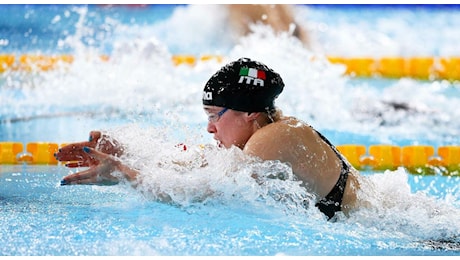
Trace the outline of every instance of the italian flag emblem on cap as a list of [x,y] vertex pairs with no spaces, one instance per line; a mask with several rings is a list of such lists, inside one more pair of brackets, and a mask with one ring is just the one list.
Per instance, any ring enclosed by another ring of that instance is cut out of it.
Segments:
[[251,68],[241,68],[239,74],[241,76],[246,76],[258,79],[265,80],[266,78],[265,71],[261,70],[259,70]]

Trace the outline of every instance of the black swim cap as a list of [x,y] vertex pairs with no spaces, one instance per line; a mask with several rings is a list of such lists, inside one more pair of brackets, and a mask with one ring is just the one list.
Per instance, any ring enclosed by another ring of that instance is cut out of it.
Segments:
[[274,101],[282,91],[284,87],[283,81],[279,74],[275,72],[264,64],[256,61],[253,61],[248,58],[241,58],[236,61],[227,64],[218,71],[209,79],[204,88],[203,95],[203,105],[219,106],[239,111],[250,112],[265,112],[275,108]]

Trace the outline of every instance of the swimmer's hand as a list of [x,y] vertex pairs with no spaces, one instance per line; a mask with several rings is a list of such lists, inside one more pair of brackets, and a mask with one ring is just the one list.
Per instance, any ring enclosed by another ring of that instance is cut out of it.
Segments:
[[[98,162],[88,169],[84,171],[75,173],[67,176],[61,181],[61,185],[72,185],[76,184],[97,185],[113,185],[119,183],[120,178],[125,178],[129,181],[134,181],[138,173],[137,172],[122,164],[122,162],[117,158],[111,155],[97,151],[95,149],[88,147],[83,147],[82,150],[92,161],[96,161]],[[116,176],[111,173],[118,171],[122,174],[120,176]]]
[[97,160],[95,160],[82,150],[84,147],[88,147],[96,149],[104,153],[116,156],[121,156],[123,153],[123,147],[115,140],[104,134],[99,131],[91,131],[90,134],[89,141],[82,142],[69,144],[61,148],[60,148],[58,152],[54,154],[55,158],[59,161],[70,162],[65,165],[70,168],[81,167],[89,167],[97,164]]

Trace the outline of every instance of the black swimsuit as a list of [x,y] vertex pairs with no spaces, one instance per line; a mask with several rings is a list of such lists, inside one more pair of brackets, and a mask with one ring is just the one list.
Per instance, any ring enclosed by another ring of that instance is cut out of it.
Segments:
[[341,206],[344,192],[349,171],[350,171],[350,166],[348,163],[332,144],[322,134],[315,130],[322,139],[330,146],[340,159],[342,163],[342,169],[339,178],[337,182],[330,192],[325,197],[314,205],[319,208],[319,210],[327,216],[329,220],[334,216],[336,212],[341,211]]

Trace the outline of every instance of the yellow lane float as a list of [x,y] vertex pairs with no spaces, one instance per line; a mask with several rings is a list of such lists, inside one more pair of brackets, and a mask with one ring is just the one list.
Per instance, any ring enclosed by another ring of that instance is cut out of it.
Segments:
[[425,145],[411,145],[399,147],[399,146],[384,144],[377,144],[366,146],[358,144],[343,144],[336,147],[348,160],[354,167],[360,170],[370,170],[374,171],[393,170],[399,167],[404,167],[410,172],[414,174],[420,174],[427,175],[439,173],[440,174],[454,176],[460,176],[460,146],[454,145],[439,146],[436,150],[433,146]]
[[[405,77],[423,80],[441,80],[456,81],[460,80],[460,57],[411,57],[387,56],[378,58],[372,57],[343,57],[327,56],[327,59],[334,64],[341,64],[347,67],[345,74],[354,77],[372,77],[395,78],[401,78]],[[0,54],[0,73],[8,71],[47,71],[58,68],[61,65],[70,64],[74,61],[74,57],[69,54],[52,55],[30,54],[24,54],[17,56],[10,54]],[[203,55],[199,56],[183,54],[177,54],[172,56],[172,63],[177,66],[182,65],[194,66],[200,61],[209,61],[214,60],[218,62],[223,62],[223,56],[217,55]],[[100,55],[99,58],[103,61],[107,61],[111,58],[107,55]]]
[[345,74],[357,77],[371,77],[394,78],[401,78],[405,77],[423,80],[443,80],[456,81],[460,80],[460,57],[384,57],[380,58],[364,57],[353,57],[349,58],[339,57],[334,57],[330,56],[328,58],[331,63],[345,65],[347,69]]
[[18,142],[0,142],[0,164],[15,164],[19,162],[17,156],[17,155],[23,151],[23,144]]
[[[400,167],[404,167],[411,173],[425,175],[439,174],[453,176],[460,176],[460,145],[451,145],[439,146],[436,150],[433,146],[425,145],[416,145],[400,146],[385,144],[375,144],[367,146],[360,144],[343,144],[335,146],[344,155],[353,166],[359,170],[381,171],[388,170],[394,170]],[[60,144],[49,142],[32,142],[26,144],[26,151],[24,151],[24,145],[20,142],[0,142],[0,165],[5,164],[58,165],[59,163],[54,156],[58,149],[67,144]]]

